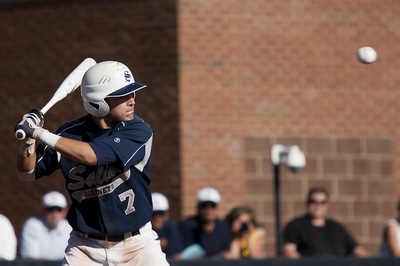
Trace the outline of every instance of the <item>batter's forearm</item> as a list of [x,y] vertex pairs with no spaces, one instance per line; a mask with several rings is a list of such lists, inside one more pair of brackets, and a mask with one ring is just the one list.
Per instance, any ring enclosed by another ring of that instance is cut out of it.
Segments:
[[35,169],[36,161],[36,153],[33,153],[29,156],[24,156],[20,154],[18,154],[17,158],[17,162],[16,167],[18,172],[25,173],[31,171],[34,169]]
[[97,165],[97,158],[95,153],[91,147],[88,143],[84,142],[63,137],[60,137],[56,143],[55,150],[60,153],[64,156],[74,161],[87,165],[93,165],[91,166]]

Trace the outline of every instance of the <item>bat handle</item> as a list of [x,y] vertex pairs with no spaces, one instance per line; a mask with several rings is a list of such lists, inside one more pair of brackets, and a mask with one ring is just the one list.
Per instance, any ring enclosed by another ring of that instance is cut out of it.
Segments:
[[41,110],[40,110],[43,115],[53,106],[54,106],[55,103],[59,101],[57,100],[58,101],[54,100],[49,101]]
[[15,135],[18,140],[22,140],[26,138],[26,133],[23,131],[25,130],[19,129],[15,132]]

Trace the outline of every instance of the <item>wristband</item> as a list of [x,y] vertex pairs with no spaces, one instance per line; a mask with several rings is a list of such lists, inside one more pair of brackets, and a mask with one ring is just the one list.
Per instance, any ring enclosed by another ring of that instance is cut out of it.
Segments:
[[[50,132],[46,130],[44,130],[38,134],[38,138],[45,144],[50,147],[50,148],[55,149],[55,146],[60,137],[60,136],[57,135]],[[36,128],[35,132],[37,130]]]

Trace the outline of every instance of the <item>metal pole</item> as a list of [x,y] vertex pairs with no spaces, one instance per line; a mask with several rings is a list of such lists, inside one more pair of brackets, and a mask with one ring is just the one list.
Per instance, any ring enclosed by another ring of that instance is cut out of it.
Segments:
[[280,228],[281,222],[281,215],[280,194],[280,165],[274,165],[274,183],[275,203],[275,219],[276,247],[276,251],[277,257],[281,257],[282,241],[281,226]]

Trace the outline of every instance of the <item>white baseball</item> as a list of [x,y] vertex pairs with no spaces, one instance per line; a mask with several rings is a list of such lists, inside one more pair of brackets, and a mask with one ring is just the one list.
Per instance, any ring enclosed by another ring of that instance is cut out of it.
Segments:
[[371,47],[362,47],[358,49],[357,55],[360,62],[366,64],[370,64],[376,61],[377,57],[377,53],[375,49]]

